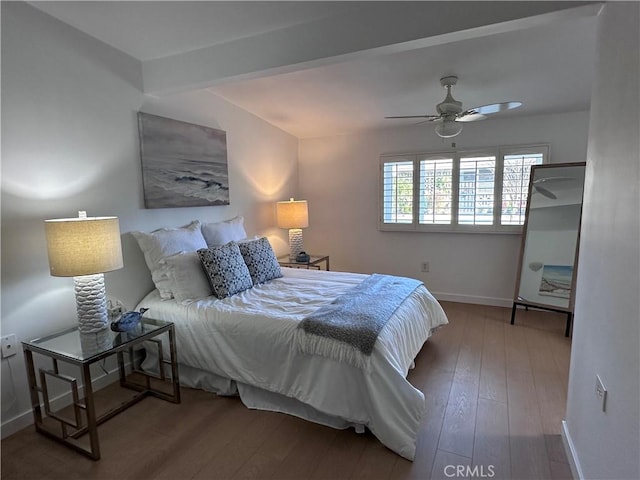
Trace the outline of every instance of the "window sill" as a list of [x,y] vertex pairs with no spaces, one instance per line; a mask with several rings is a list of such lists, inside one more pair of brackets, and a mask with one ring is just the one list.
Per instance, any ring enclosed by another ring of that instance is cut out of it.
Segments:
[[449,225],[435,226],[422,226],[404,225],[400,226],[396,225],[379,225],[378,230],[382,232],[398,232],[421,233],[443,233],[466,234],[477,234],[522,235],[522,226],[515,226],[501,227],[487,226],[486,228],[477,226],[453,226]]

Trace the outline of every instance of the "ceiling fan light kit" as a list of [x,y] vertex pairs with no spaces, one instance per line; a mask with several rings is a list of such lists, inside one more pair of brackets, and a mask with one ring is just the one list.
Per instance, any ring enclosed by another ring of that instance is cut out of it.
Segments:
[[442,138],[450,138],[454,137],[458,135],[462,132],[463,128],[463,124],[459,122],[454,121],[446,119],[436,125],[435,131],[438,136]]
[[447,91],[444,101],[436,105],[437,115],[386,116],[387,119],[410,118],[421,118],[427,121],[437,121],[435,132],[440,138],[451,138],[457,136],[462,132],[463,128],[462,122],[471,122],[485,119],[490,115],[521,107],[522,103],[512,101],[479,106],[468,110],[463,110],[462,102],[455,100],[451,93],[452,87],[457,84],[458,77],[454,75],[441,77],[440,83]]

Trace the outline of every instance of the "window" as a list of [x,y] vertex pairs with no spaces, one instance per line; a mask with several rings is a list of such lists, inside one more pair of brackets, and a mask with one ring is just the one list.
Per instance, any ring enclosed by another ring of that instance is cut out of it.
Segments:
[[476,151],[433,153],[381,157],[381,213],[379,226],[381,230],[452,231],[471,232],[520,232],[525,216],[531,166],[548,162],[548,145],[484,149]]
[[384,163],[383,170],[383,188],[384,222],[390,224],[409,224],[413,223],[413,187],[414,183],[413,176],[413,161],[401,160],[393,160]]
[[480,157],[462,157],[459,161],[460,165],[458,205],[458,223],[462,225],[493,225],[494,197],[496,156],[482,156]]
[[503,183],[501,205],[501,225],[523,225],[525,217],[531,166],[544,163],[545,154],[541,152],[523,152],[521,153],[514,152],[510,153],[505,153],[503,160]]
[[424,159],[420,160],[420,187],[419,206],[420,210],[419,221],[420,224],[451,224],[451,207],[453,158],[443,158],[441,159]]

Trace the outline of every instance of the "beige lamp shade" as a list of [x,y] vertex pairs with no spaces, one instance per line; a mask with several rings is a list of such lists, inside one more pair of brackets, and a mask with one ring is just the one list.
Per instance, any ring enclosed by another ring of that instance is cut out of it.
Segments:
[[276,204],[277,224],[279,228],[290,229],[298,229],[308,227],[308,206],[306,200],[296,201],[293,198],[288,201],[277,202]]
[[52,276],[67,277],[98,274],[122,268],[123,264],[119,224],[118,217],[85,217],[48,220],[45,221],[45,230],[47,241],[50,272]]

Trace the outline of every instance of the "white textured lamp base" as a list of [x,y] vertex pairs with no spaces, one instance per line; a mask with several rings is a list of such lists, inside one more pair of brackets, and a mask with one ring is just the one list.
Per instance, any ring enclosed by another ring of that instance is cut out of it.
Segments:
[[303,236],[302,229],[289,229],[290,258],[290,261],[295,261],[297,255],[304,250],[303,245]]
[[108,324],[105,286],[103,273],[94,275],[78,276],[74,277],[74,282],[78,320],[78,328],[81,333],[91,333],[100,331],[107,328]]

